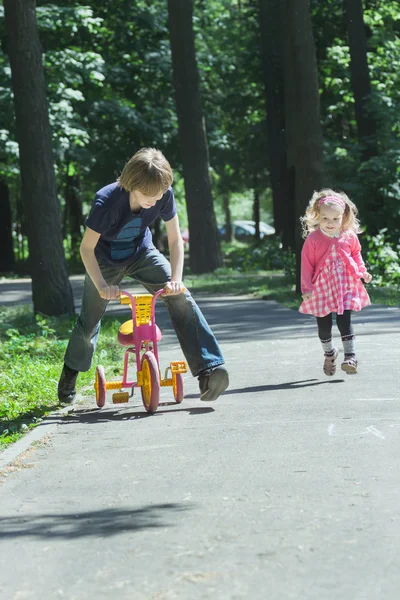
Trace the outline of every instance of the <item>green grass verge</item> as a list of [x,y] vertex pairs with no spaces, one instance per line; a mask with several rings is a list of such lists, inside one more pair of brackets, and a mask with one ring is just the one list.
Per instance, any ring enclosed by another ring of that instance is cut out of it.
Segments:
[[[18,439],[31,428],[41,422],[46,414],[60,407],[57,397],[57,385],[63,363],[63,358],[75,318],[46,318],[39,315],[35,317],[29,305],[15,308],[0,308],[0,449]],[[120,347],[115,341],[120,321],[114,317],[104,317],[98,348],[93,366],[88,372],[79,374],[79,391],[93,394],[94,371],[97,361],[104,365],[106,372],[113,374],[121,368],[122,361]]]
[[375,287],[368,285],[367,288],[372,304],[381,304],[391,306],[400,306],[400,289],[392,287]]
[[248,295],[277,301],[290,308],[298,308],[300,301],[300,296],[295,293],[295,287],[288,278],[282,272],[266,272],[260,271],[256,273],[245,273],[239,274],[228,269],[218,269],[215,273],[210,274],[195,276],[186,275],[185,282],[190,290],[194,293],[199,292],[203,292],[215,294],[240,295]]

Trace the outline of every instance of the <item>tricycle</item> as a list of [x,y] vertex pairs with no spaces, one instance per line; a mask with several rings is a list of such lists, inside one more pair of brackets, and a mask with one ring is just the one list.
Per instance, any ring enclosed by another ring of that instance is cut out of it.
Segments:
[[[131,305],[132,318],[121,325],[118,332],[118,342],[126,348],[124,356],[123,375],[122,381],[106,381],[104,369],[101,365],[97,366],[94,386],[97,406],[101,409],[105,404],[107,390],[118,390],[111,395],[113,404],[127,403],[134,393],[134,389],[140,387],[144,407],[148,413],[155,413],[159,405],[161,387],[172,386],[175,403],[181,403],[184,398],[184,390],[183,373],[187,372],[187,363],[183,361],[172,361],[166,369],[163,378],[160,369],[158,351],[158,342],[162,339],[162,334],[155,320],[155,306],[157,298],[166,291],[162,289],[153,294],[131,294],[126,291],[121,291],[120,303]],[[129,358],[131,354],[135,355],[136,363],[136,381],[128,381]],[[122,391],[127,389],[131,391]]]

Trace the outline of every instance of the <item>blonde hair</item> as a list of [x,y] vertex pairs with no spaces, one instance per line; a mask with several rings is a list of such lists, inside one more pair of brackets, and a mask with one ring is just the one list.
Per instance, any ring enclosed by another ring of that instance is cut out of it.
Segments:
[[[305,238],[312,232],[318,228],[320,217],[320,202],[322,198],[329,197],[337,198],[340,204],[345,203],[341,228],[342,232],[351,231],[357,234],[362,232],[358,218],[357,219],[358,212],[357,208],[344,192],[336,192],[329,188],[314,192],[307,208],[304,216],[300,218],[302,229],[303,238]],[[324,205],[333,206],[339,206],[333,199],[330,203],[329,199]]]
[[154,148],[142,148],[132,156],[123,169],[121,174],[117,181],[121,187],[127,191],[132,191],[137,190],[146,196],[154,196],[161,192],[164,194],[173,182],[173,175],[171,167],[169,163],[161,151]]

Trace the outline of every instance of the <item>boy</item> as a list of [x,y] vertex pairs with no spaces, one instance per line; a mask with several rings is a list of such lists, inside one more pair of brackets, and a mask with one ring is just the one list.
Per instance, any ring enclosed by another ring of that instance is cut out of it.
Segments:
[[[80,247],[80,252],[86,271],[81,311],[75,325],[65,354],[64,365],[58,386],[58,397],[61,403],[71,403],[76,395],[76,381],[80,371],[86,371],[90,368],[100,329],[100,322],[109,301],[119,297],[119,284],[126,275],[141,283],[152,294],[164,287],[165,293],[162,298],[168,309],[172,323],[192,374],[198,377],[201,400],[209,401],[216,400],[229,385],[229,378],[219,346],[209,326],[188,290],[183,291],[182,277],[184,253],[172,187],[173,175],[169,163],[160,151],[152,148],[143,148],[134,155],[125,166],[118,180],[98,191],[86,222],[86,228]],[[165,220],[171,263],[154,247],[149,227],[159,215]]]

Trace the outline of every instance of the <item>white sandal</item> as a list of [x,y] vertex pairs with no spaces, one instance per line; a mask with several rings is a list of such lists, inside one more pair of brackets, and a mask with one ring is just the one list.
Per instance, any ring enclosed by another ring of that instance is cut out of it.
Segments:
[[[338,355],[338,351],[335,347],[334,350],[334,354],[331,356],[326,356],[325,354],[325,358],[323,366],[323,370],[324,374],[328,376],[332,376],[335,375],[336,371],[336,362]],[[343,369],[343,364],[342,367]]]
[[344,360],[341,365],[341,369],[347,373],[348,374],[356,374],[357,372],[358,361],[357,361],[355,356],[349,356],[344,358]]

